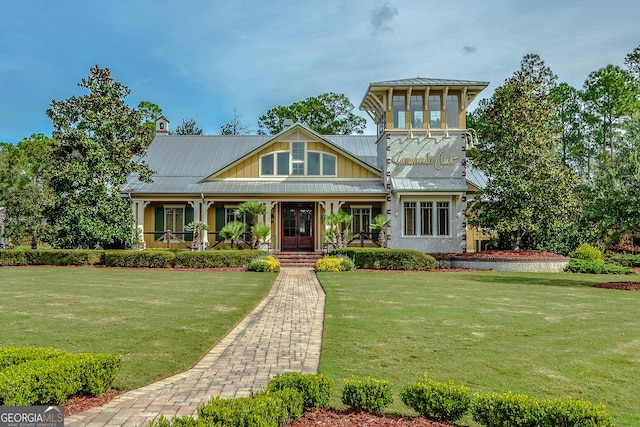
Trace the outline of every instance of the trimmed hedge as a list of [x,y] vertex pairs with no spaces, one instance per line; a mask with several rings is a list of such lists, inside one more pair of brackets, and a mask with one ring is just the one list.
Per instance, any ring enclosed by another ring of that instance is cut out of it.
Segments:
[[[106,354],[71,354],[67,353],[53,357],[31,360],[10,366],[0,372],[0,405],[20,406],[62,404],[70,397],[79,393],[90,395],[103,394],[110,389],[123,357]],[[44,349],[42,353],[46,356],[51,356],[50,349]]]
[[66,354],[64,351],[56,350],[52,348],[23,347],[15,346],[10,346],[8,347],[0,347],[0,371],[6,368],[33,360],[44,360],[60,356]]
[[247,267],[252,260],[259,256],[267,255],[268,252],[256,250],[220,250],[218,251],[186,252],[180,252],[175,254],[175,263],[176,267],[191,268],[211,268],[234,267]]
[[106,251],[105,256],[105,266],[110,267],[135,267],[158,268],[212,268],[235,267],[246,267],[252,260],[258,256],[267,254],[263,251],[253,250],[229,250],[194,252],[188,252],[184,251],[178,252],[166,250],[145,250],[143,251]]
[[104,251],[100,250],[63,250],[55,249],[53,250],[4,250],[0,251],[0,266],[16,266],[39,265],[68,266],[82,266],[103,264],[104,260]]
[[567,272],[593,274],[634,274],[634,271],[628,267],[624,267],[614,264],[607,264],[575,258],[571,258],[568,264],[565,268],[566,273]]
[[426,372],[422,381],[409,383],[401,390],[401,398],[404,404],[425,417],[432,420],[450,422],[454,422],[461,418],[468,411],[471,401],[470,389],[464,386],[456,385],[451,381],[445,382],[440,382],[428,379]]
[[329,251],[329,255],[343,255],[353,260],[356,268],[390,270],[430,270],[435,268],[436,263],[435,259],[431,256],[416,250],[404,249],[372,248],[342,248]]
[[371,377],[361,377],[354,376],[344,380],[344,388],[342,394],[342,403],[351,408],[362,409],[373,414],[378,414],[382,412],[386,406],[393,402],[392,392],[389,381],[376,379]]
[[603,405],[595,405],[589,402],[567,398],[548,400],[539,400],[526,395],[509,393],[491,393],[477,394],[473,397],[470,410],[474,420],[487,427],[499,427],[503,426],[518,427],[571,427],[575,426],[590,427],[613,427],[613,422]]
[[322,407],[327,405],[331,396],[333,385],[333,380],[329,377],[323,374],[305,374],[297,372],[289,372],[277,375],[269,381],[266,390],[272,392],[288,389],[293,389],[298,391],[303,397],[305,407],[314,408]]

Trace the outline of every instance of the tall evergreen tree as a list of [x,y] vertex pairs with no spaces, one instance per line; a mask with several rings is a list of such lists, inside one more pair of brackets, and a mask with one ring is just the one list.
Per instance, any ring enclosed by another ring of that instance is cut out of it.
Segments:
[[555,105],[549,93],[555,85],[556,77],[537,55],[526,55],[523,60],[521,69],[496,90],[492,98],[485,106],[478,121],[481,144],[474,160],[476,166],[486,173],[489,181],[481,193],[483,203],[475,211],[470,224],[497,231],[502,241],[513,249],[531,248],[566,253],[574,247],[579,200],[576,195],[577,178],[560,160],[557,149],[557,137],[561,132],[558,124],[553,121]]
[[55,195],[55,203],[49,214],[50,221],[57,227],[53,245],[68,248],[81,247],[92,248],[98,245],[113,245],[131,241],[134,234],[132,213],[127,201],[117,192],[131,174],[137,174],[141,180],[150,181],[151,171],[145,163],[135,160],[144,155],[151,140],[152,130],[143,124],[140,113],[124,103],[131,90],[112,79],[109,68],[91,67],[89,76],[81,80],[79,86],[88,90],[88,94],[59,101],[53,100],[47,114],[54,124],[50,157],[49,183]]

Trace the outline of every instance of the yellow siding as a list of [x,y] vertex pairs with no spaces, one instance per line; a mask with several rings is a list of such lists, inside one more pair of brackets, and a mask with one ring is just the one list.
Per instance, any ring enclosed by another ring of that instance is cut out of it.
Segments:
[[[265,154],[280,151],[290,151],[290,141],[278,141],[259,151],[253,155],[223,172],[215,177],[217,179],[226,179],[239,178],[243,179],[252,178],[260,178],[260,157]],[[307,150],[329,153],[337,156],[337,167],[338,177],[343,178],[353,178],[357,179],[370,178],[379,178],[379,175],[348,158],[342,155],[337,151],[323,143],[318,141],[307,142]],[[310,138],[299,132],[294,132],[295,136],[299,134],[300,138],[286,138],[294,141],[305,141],[304,138]]]

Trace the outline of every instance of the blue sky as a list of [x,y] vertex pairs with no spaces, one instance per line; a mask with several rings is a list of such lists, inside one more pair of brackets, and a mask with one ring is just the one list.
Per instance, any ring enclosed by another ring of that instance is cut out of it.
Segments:
[[[132,107],[145,100],[161,106],[173,129],[184,119],[194,118],[206,134],[217,134],[236,109],[242,124],[256,131],[258,117],[273,107],[290,104],[326,92],[345,93],[357,109],[370,82],[415,77],[428,77],[488,81],[492,84],[479,97],[487,97],[519,68],[523,55],[537,52],[560,79],[580,89],[589,73],[610,64],[623,66],[624,56],[640,44],[640,3],[636,0],[535,0],[453,0],[449,1],[413,0],[394,1],[358,0],[288,1],[140,0],[97,2],[82,0],[27,0],[5,2],[2,7],[0,37],[0,141],[14,143],[34,133],[52,134],[51,122],[44,114],[52,99],[60,100],[85,93],[77,85],[93,65],[110,68],[113,78],[132,89],[127,101]],[[368,134],[376,132],[369,118]]]

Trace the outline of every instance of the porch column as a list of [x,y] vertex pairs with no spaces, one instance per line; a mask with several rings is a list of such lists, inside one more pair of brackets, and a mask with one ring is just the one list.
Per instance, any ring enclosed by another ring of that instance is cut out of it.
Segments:
[[131,200],[131,206],[132,212],[137,231],[143,242],[144,240],[144,213],[145,209],[150,203],[150,201],[144,200]]
[[[213,201],[207,201],[203,199],[204,204],[203,207],[203,217],[202,222],[203,222],[208,225],[209,225],[208,220],[208,209],[216,203]],[[208,239],[208,231],[215,231],[210,229],[206,232],[204,233],[203,238],[203,244],[205,248],[208,247],[209,240]]]

